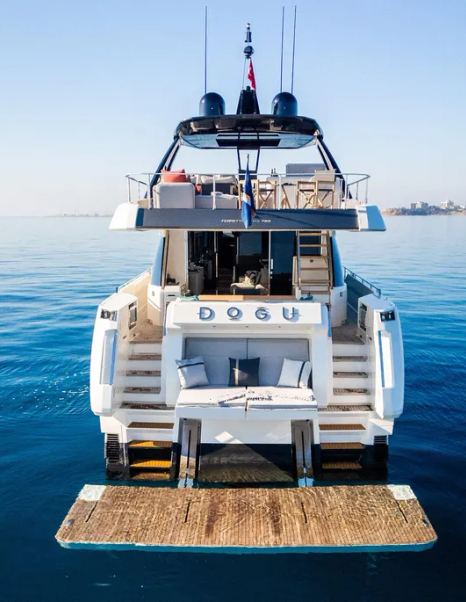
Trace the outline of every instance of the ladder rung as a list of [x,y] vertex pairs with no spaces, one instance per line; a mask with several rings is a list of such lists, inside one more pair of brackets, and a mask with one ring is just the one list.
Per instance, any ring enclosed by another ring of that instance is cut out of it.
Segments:
[[302,282],[306,284],[314,284],[322,286],[327,286],[328,288],[329,282],[330,281],[324,280],[308,280],[310,279],[305,280],[301,279],[301,283]]
[[327,245],[323,243],[319,244],[307,243],[302,243],[300,242],[299,246],[303,248],[317,248],[326,247]]

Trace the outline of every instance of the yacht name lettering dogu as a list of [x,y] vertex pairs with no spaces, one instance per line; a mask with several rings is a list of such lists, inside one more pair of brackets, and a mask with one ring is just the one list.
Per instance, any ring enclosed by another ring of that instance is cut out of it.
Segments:
[[[294,321],[299,319],[299,312],[296,307],[282,307],[282,314],[283,318],[289,321]],[[215,318],[215,311],[211,307],[201,306],[199,309],[199,316],[200,320],[209,320]],[[268,308],[264,307],[258,307],[255,312],[255,316],[257,319],[262,321],[269,320],[271,316]],[[241,320],[242,316],[242,312],[240,308],[235,306],[232,306],[227,309],[227,316],[232,320]]]
[[321,324],[321,311],[320,304],[307,302],[283,303],[276,303],[258,302],[254,303],[242,301],[238,303],[224,302],[183,302],[175,303],[172,309],[172,320],[174,324],[193,325],[211,325],[215,324],[222,325],[255,325],[266,324],[270,325],[315,324]]

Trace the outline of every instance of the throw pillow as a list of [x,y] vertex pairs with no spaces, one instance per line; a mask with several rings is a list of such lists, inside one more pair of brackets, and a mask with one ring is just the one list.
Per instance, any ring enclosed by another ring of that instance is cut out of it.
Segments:
[[310,361],[298,361],[284,358],[281,372],[277,387],[309,388],[311,373],[311,365]]
[[259,378],[258,378],[260,358],[248,359],[239,359],[229,358],[230,366],[229,386],[258,386],[259,382]]
[[206,373],[204,361],[202,357],[199,356],[194,358],[176,361],[181,388],[186,389],[204,386],[208,386],[209,382]]

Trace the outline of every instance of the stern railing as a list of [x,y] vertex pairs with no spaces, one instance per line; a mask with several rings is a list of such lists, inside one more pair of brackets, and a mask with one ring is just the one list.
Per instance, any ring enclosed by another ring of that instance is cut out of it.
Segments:
[[[342,209],[368,204],[368,185],[370,176],[368,174],[348,172],[337,172],[333,170],[323,170],[306,173],[276,173],[278,172],[252,174],[252,181],[255,198],[256,209],[313,209],[317,208]],[[239,208],[244,182],[244,174],[228,173],[197,173],[186,173],[186,183],[190,183],[194,186],[195,198],[203,197],[204,203],[201,207],[206,208],[205,201],[206,197],[211,197],[212,201],[208,208],[217,209],[217,195],[228,194],[236,199],[236,204]],[[143,172],[143,173],[127,175],[128,202],[147,208],[158,208],[159,187],[162,182],[162,173]],[[151,187],[153,181],[158,182]]]

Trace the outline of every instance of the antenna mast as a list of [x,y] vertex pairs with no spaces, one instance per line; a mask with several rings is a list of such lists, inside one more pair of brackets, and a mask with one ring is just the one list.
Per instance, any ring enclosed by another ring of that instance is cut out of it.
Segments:
[[295,4],[294,9],[294,21],[293,36],[292,57],[291,83],[291,92],[293,95],[294,83],[294,73],[295,55],[295,51],[296,29],[296,23],[297,7]]
[[207,5],[205,5],[204,18],[204,73],[204,92],[206,95],[207,91],[207,17]]
[[282,6],[282,17],[281,38],[281,53],[280,74],[280,92],[284,91],[283,90],[283,64],[284,42],[284,28],[285,10],[285,6]]

